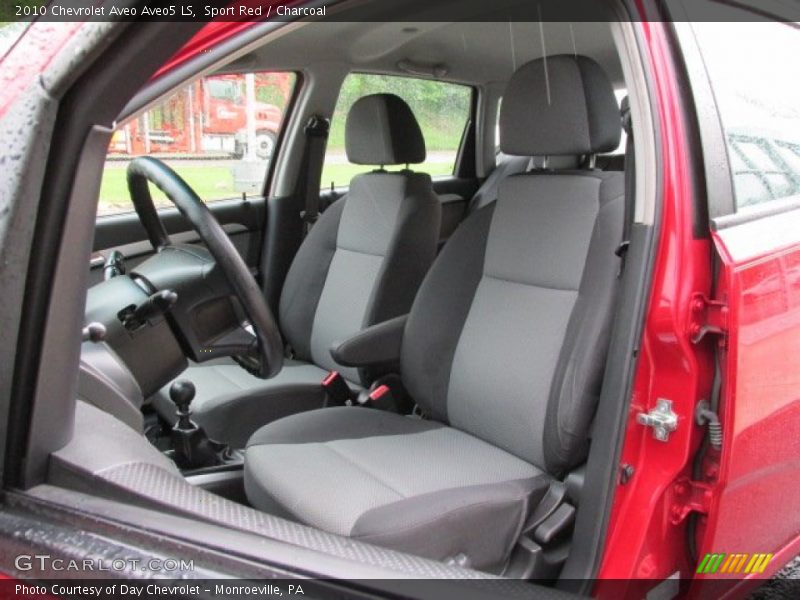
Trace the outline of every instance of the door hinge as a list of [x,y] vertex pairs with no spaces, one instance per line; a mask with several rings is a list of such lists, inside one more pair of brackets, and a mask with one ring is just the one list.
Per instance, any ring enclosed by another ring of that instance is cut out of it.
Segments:
[[658,398],[655,408],[646,413],[642,412],[636,415],[636,419],[638,423],[653,428],[653,436],[657,441],[667,442],[671,433],[677,429],[678,425],[678,416],[672,409],[672,401],[664,398]]
[[692,343],[697,344],[708,334],[715,334],[723,337],[726,336],[728,329],[728,307],[726,303],[719,301],[710,299],[702,293],[695,293],[692,298],[691,305],[691,315],[690,334]]
[[685,477],[676,481],[673,485],[672,492],[673,492],[670,515],[670,520],[672,524],[676,525],[684,521],[689,514],[693,512],[704,514],[708,514],[712,500],[713,488],[711,484],[691,480]]

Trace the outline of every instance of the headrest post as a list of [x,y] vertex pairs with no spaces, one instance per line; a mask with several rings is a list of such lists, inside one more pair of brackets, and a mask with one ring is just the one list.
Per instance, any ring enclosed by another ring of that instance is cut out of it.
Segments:
[[588,157],[588,168],[591,170],[595,169],[597,155],[593,153],[590,153]]
[[542,169],[546,170],[547,168],[548,170],[549,160],[549,155],[545,155],[543,156],[542,165]]

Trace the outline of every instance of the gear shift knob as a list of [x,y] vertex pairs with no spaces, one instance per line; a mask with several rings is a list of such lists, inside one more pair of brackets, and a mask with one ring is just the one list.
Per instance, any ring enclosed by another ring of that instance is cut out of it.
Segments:
[[193,383],[187,380],[179,380],[170,385],[169,394],[171,401],[176,405],[179,424],[184,427],[189,425],[189,418],[191,415],[190,405],[195,396],[195,387]]
[[170,386],[169,397],[176,407],[177,420],[172,429],[172,437],[173,445],[172,456],[178,466],[182,469],[193,469],[212,466],[219,464],[226,459],[224,452],[230,453],[230,449],[224,445],[209,439],[203,428],[191,420],[191,403],[195,396],[196,388],[190,380],[177,380]]

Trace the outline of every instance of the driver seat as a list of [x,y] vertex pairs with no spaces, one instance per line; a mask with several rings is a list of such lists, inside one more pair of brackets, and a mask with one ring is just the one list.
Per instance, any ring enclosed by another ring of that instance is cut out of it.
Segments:
[[[615,251],[622,238],[624,174],[591,170],[535,171],[510,176],[500,183],[497,201],[472,213],[449,239],[423,282],[406,323],[401,351],[402,380],[427,419],[364,408],[339,407],[293,415],[257,430],[247,444],[244,463],[245,491],[252,506],[331,532],[437,560],[452,560],[469,567],[500,571],[550,484],[586,460],[590,425],[600,392],[610,332],[619,264]],[[613,150],[619,144],[621,123],[611,84],[598,64],[583,56],[561,55],[525,64],[510,79],[501,108],[500,124],[502,151],[516,156],[588,154]]]
[[[322,407],[326,399],[322,383],[329,370],[338,370],[354,391],[367,384],[357,369],[340,366],[331,358],[330,347],[353,336],[364,328],[407,313],[422,280],[436,255],[441,217],[441,205],[433,190],[430,175],[405,169],[398,172],[384,172],[383,165],[423,163],[427,154],[421,130],[409,106],[394,94],[372,94],[355,101],[348,115],[345,132],[346,155],[352,164],[377,165],[380,169],[353,177],[347,195],[327,208],[303,241],[286,276],[279,304],[278,322],[292,356],[274,378],[265,380],[252,376],[229,358],[191,366],[181,377],[194,382],[197,392],[192,404],[193,418],[215,440],[242,449],[250,435],[260,426],[286,415]],[[176,420],[174,404],[169,400],[169,384],[153,396],[152,402],[159,414],[171,424]]]

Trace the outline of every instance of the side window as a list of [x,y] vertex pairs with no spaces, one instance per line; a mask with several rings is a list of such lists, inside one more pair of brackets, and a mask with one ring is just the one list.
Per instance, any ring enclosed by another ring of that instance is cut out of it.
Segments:
[[323,187],[340,187],[349,185],[350,179],[357,174],[370,171],[375,167],[349,163],[346,156],[344,135],[346,118],[352,104],[361,97],[376,93],[394,93],[408,103],[418,121],[426,143],[427,155],[425,163],[413,166],[414,170],[428,173],[432,176],[452,174],[461,139],[470,115],[472,88],[463,85],[395,76],[352,73],[344,80],[332,119],[321,181]]
[[693,25],[714,93],[727,143],[734,188],[736,212],[768,202],[800,194],[800,161],[796,152],[800,145],[800,80],[788,62],[780,58],[800,54],[800,33],[793,25],[776,22],[728,22],[722,23],[698,22]]
[[[103,172],[98,209],[99,216],[132,211],[126,180],[126,168],[131,158],[147,155],[161,159],[182,176],[204,201],[237,197],[243,193],[260,194],[267,169],[276,147],[277,139],[296,80],[294,73],[278,72],[214,75],[196,80],[145,112],[118,126],[112,138]],[[171,206],[169,200],[151,185],[151,192],[157,207]]]

